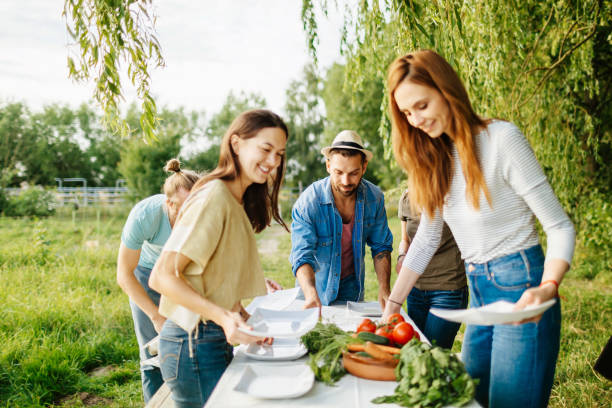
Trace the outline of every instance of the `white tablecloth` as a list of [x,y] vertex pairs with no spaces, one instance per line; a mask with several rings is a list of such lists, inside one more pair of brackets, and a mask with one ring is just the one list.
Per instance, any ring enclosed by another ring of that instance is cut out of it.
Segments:
[[[388,381],[375,381],[362,379],[347,374],[333,386],[328,386],[323,383],[316,381],[312,389],[302,396],[294,399],[258,399],[234,390],[245,368],[249,365],[254,367],[263,366],[279,365],[296,367],[296,371],[307,364],[307,357],[292,361],[258,361],[248,358],[244,353],[244,346],[236,348],[234,359],[225,372],[214,390],[205,407],[210,408],[277,407],[310,407],[314,408],[335,407],[346,407],[357,408],[398,406],[393,404],[372,404],[371,400],[379,396],[392,394],[398,382]],[[302,310],[303,300],[295,299],[295,289],[254,299],[247,309],[251,312],[256,307],[284,306],[285,310]],[[322,307],[323,322],[332,322],[345,330],[355,330],[362,317],[348,312],[345,305]],[[481,407],[473,401],[464,407],[471,408]],[[418,330],[403,310],[402,312],[405,318]],[[421,339],[425,339],[424,335],[420,332]]]

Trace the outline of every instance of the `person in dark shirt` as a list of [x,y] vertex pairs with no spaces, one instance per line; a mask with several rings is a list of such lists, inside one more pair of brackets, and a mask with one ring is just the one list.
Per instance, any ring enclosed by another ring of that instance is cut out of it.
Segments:
[[[423,274],[415,284],[407,299],[407,313],[427,338],[439,346],[451,349],[460,324],[445,320],[430,313],[430,308],[463,309],[467,307],[468,301],[468,293],[467,282],[463,260],[454,238],[448,226],[444,224],[441,241],[437,251]],[[401,238],[396,269],[399,274],[404,258],[410,244],[415,235],[421,218],[411,212],[407,189],[400,198],[398,208],[398,215],[401,221]]]

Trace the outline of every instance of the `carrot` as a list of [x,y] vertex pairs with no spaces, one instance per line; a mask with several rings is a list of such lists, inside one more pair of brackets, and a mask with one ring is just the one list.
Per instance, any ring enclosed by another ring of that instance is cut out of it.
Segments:
[[363,344],[349,344],[347,347],[348,351],[353,352],[360,352],[364,351],[365,347]]
[[[394,354],[395,355],[400,354],[400,349],[395,347],[388,346],[382,345],[376,345],[378,348],[390,354]],[[364,344],[349,344],[347,348],[348,348],[348,351],[355,352],[365,351],[365,347]]]
[[390,354],[383,350],[377,345],[371,342],[367,341],[365,344],[364,351],[373,357],[379,360],[386,361],[391,361],[395,358]]

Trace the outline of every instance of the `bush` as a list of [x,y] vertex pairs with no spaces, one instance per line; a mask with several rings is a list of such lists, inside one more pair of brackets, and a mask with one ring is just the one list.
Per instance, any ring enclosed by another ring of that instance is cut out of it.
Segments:
[[8,204],[8,200],[7,193],[5,189],[0,187],[0,212],[1,214]]
[[33,187],[23,190],[19,195],[4,197],[4,203],[0,193],[0,204],[5,204],[0,208],[5,216],[19,217],[28,216],[46,217],[55,213],[55,209],[53,205],[55,204],[55,198],[52,192],[45,190],[41,187]]

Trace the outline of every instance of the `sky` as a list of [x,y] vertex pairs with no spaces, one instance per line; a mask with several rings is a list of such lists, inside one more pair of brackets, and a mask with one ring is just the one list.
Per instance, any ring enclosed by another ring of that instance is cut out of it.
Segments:
[[[166,106],[173,109],[181,106],[188,110],[205,111],[208,117],[220,109],[229,92],[257,92],[265,98],[269,108],[281,113],[285,102],[285,91],[292,80],[299,79],[303,68],[310,60],[300,17],[302,0],[154,0],[157,17],[157,32],[166,66],[152,71],[151,89],[159,107]],[[0,102],[25,102],[34,112],[51,103],[66,103],[73,107],[92,100],[92,83],[76,83],[68,78],[67,61],[69,38],[61,14],[65,0],[1,0],[0,5]],[[319,53],[320,67],[324,69],[341,58],[339,53],[340,31],[340,17],[332,12],[329,17],[320,21],[320,42]],[[136,100],[135,89],[126,81],[124,86],[126,102]]]

